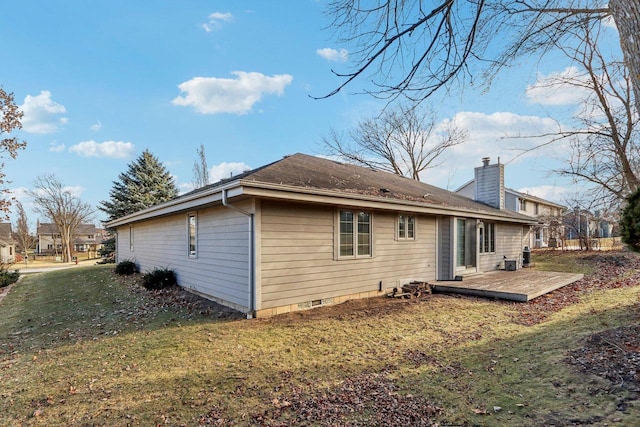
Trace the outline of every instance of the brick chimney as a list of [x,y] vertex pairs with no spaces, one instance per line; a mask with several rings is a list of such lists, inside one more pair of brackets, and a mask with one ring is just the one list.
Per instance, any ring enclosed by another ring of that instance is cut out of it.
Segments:
[[501,210],[505,208],[504,175],[504,165],[500,163],[498,157],[498,163],[490,164],[490,158],[485,156],[482,160],[482,166],[475,168],[475,200]]

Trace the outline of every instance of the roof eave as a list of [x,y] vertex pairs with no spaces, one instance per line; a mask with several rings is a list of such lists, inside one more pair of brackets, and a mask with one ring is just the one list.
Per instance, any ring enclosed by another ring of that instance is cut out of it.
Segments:
[[338,190],[331,190],[267,183],[250,180],[242,179],[221,186],[213,187],[202,192],[191,194],[187,197],[181,197],[134,213],[106,223],[107,227],[112,228],[144,220],[192,210],[207,205],[218,203],[222,202],[222,192],[226,190],[228,197],[248,196],[309,203],[317,203],[385,210],[398,210],[418,213],[438,215],[466,215],[481,219],[506,221],[530,225],[538,223],[535,219],[521,218],[513,215],[506,211],[502,211],[498,214],[489,211],[469,209],[463,207],[447,206],[417,201],[378,197],[355,193],[349,193]]
[[439,215],[467,215],[482,219],[515,222],[530,225],[537,224],[537,220],[533,218],[513,216],[509,211],[502,211],[498,214],[489,211],[469,209],[461,207],[439,205],[416,201],[371,196],[355,193],[347,193],[340,191],[271,184],[252,181],[248,182],[242,181],[243,190],[242,194],[248,196],[312,203],[321,203],[342,206],[362,207],[370,209],[391,210],[396,210],[419,213]]
[[[179,197],[170,201],[162,203],[111,221],[105,224],[106,227],[112,228],[144,220],[167,215],[187,210],[195,209],[204,205],[221,201],[221,191],[238,190],[242,191],[239,184],[240,180],[226,183],[223,185],[210,188],[205,191],[194,193],[184,197]],[[229,196],[237,196],[236,191]]]

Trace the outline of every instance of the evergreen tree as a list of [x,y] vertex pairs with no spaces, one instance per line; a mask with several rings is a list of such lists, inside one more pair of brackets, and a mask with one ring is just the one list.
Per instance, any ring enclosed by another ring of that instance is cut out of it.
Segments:
[[622,241],[628,245],[631,250],[638,252],[640,252],[640,190],[637,190],[628,197],[626,206],[623,210],[620,222],[620,232]]
[[105,201],[101,201],[98,208],[107,215],[107,222],[135,212],[172,199],[178,195],[178,191],[172,176],[150,151],[145,150],[136,160],[128,165],[128,169],[119,175],[119,180],[113,182],[113,186],[109,193],[110,199]]

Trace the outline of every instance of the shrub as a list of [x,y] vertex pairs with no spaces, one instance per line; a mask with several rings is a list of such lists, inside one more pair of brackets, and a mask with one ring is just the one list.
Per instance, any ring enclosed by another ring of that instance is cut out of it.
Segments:
[[118,263],[115,268],[115,273],[121,275],[130,275],[136,273],[138,270],[137,266],[134,261],[130,260],[125,260]]
[[175,276],[174,271],[167,268],[161,269],[157,268],[143,275],[143,285],[146,289],[153,290],[157,290],[166,288],[177,284]]
[[640,189],[628,196],[626,207],[623,209],[620,221],[620,233],[622,242],[626,243],[632,251],[640,252]]
[[9,267],[6,265],[0,265],[0,288],[6,287],[14,283],[18,280],[20,276],[18,271],[10,272],[8,270]]

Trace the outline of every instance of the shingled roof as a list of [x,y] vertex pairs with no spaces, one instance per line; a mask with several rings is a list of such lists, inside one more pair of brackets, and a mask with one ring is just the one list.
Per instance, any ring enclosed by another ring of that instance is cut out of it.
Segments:
[[312,194],[353,200],[354,204],[359,201],[391,203],[397,205],[405,205],[407,209],[424,208],[435,213],[441,211],[444,215],[452,212],[469,213],[523,223],[532,223],[531,217],[509,211],[497,209],[444,189],[411,179],[390,173],[313,156],[298,153],[261,167],[203,187],[182,195],[175,199],[113,221],[109,226],[118,226],[129,222],[186,209],[196,208],[200,199],[202,204],[211,203],[214,193],[233,187],[240,188],[245,196],[259,195],[265,197],[261,189],[266,189],[284,194]]
[[461,208],[473,210],[497,210],[447,190],[412,179],[390,173],[303,154],[295,154],[265,167],[249,173],[242,180],[333,191],[351,194],[359,194],[368,196],[417,202],[421,204]]
[[423,182],[386,172],[318,157],[297,153],[270,164],[209,186],[204,188],[213,188],[230,181],[239,180],[244,184],[261,183],[287,187],[297,187],[302,189],[331,191],[345,195],[360,195],[389,200],[412,202],[426,206],[435,206],[481,212],[522,220],[531,218],[527,216],[497,209],[455,193]]
[[5,246],[7,246],[13,244],[13,240],[12,227],[11,223],[0,223],[0,245]]

